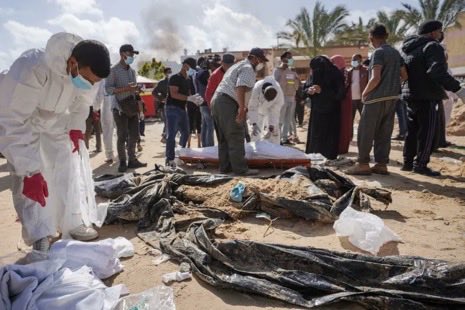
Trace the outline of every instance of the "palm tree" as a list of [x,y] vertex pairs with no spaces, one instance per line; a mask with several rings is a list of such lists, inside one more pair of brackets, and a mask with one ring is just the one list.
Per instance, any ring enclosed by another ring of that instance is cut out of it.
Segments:
[[445,29],[450,26],[454,26],[460,28],[462,26],[458,20],[458,16],[460,13],[465,11],[465,0],[418,0],[419,8],[418,8],[406,3],[402,3],[403,8],[402,13],[402,17],[408,26],[416,30],[422,22],[429,20],[438,20],[442,22]]
[[386,26],[386,28],[389,34],[388,43],[393,44],[393,45],[404,40],[410,27],[409,27],[408,23],[404,21],[403,16],[403,11],[395,11],[390,14],[384,11],[378,11],[377,16],[377,22]]
[[368,33],[370,28],[375,24],[376,20],[374,19],[370,19],[367,24],[364,23],[362,17],[359,17],[358,23],[351,22],[351,25],[344,25],[341,29],[336,32],[334,37],[331,41],[331,44],[337,45],[350,46],[357,46],[359,47],[364,45],[368,45]]
[[321,48],[323,46],[327,43],[333,34],[341,29],[345,25],[344,20],[349,14],[346,8],[341,5],[335,7],[332,11],[327,11],[323,4],[321,4],[318,0],[313,10],[312,17],[309,13],[306,8],[302,8],[300,12],[295,19],[291,19],[285,24],[292,30],[287,32],[285,31],[278,33],[278,38],[282,38],[295,44],[297,48],[300,43],[307,48],[310,55],[315,56]]

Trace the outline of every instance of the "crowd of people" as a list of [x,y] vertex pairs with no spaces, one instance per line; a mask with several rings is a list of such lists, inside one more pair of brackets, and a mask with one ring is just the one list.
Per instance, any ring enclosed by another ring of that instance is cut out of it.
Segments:
[[[374,53],[367,59],[356,53],[348,67],[343,56],[317,56],[311,59],[309,79],[301,82],[294,68],[293,54],[288,50],[280,56],[280,65],[262,79],[257,80],[257,72],[263,72],[269,60],[261,48],[251,48],[245,60],[237,61],[232,54],[195,59],[190,57],[183,60],[180,71],[174,74],[170,67],[164,70],[165,77],[153,90],[158,112],[164,124],[161,142],[165,144],[165,162],[167,166],[176,167],[175,146],[190,147],[192,135],[196,136],[197,147],[211,147],[217,142],[220,172],[238,175],[255,175],[260,171],[249,169],[245,156],[245,142],[266,140],[272,143],[287,145],[298,143],[297,128],[303,125],[305,101],[312,103],[305,152],[319,153],[329,159],[336,159],[338,155],[347,153],[353,137],[354,121],[358,112],[360,116],[357,133],[358,160],[346,173],[356,175],[387,174],[395,114],[399,121],[399,133],[394,139],[404,140],[404,161],[402,169],[430,176],[441,175],[427,166],[434,148],[446,146],[445,127],[450,117],[452,102],[459,98],[465,102],[465,90],[448,70],[446,52],[441,44],[444,34],[440,21],[428,21],[421,25],[417,34],[404,41],[400,52],[386,42],[389,35],[384,25],[375,25],[368,34]],[[148,166],[138,160],[136,153],[142,151],[141,140],[145,130],[144,108],[134,70],[131,66],[139,52],[129,43],[119,48],[120,60],[111,67],[109,53],[104,44],[67,33],[57,33],[50,38],[45,49],[24,52],[13,64],[8,72],[0,76],[0,151],[8,161],[12,177],[12,190],[15,208],[22,224],[24,240],[38,250],[48,250],[50,237],[63,230],[63,219],[79,201],[68,201],[68,193],[80,193],[79,184],[73,181],[79,177],[79,167],[73,166],[72,154],[80,151],[80,140],[88,147],[92,133],[96,136],[96,152],[105,151],[107,163],[113,163],[113,132],[116,128],[119,172]],[[89,240],[99,236],[93,228],[78,221],[72,225],[70,235],[77,240]],[[372,148],[375,164],[370,166]]]

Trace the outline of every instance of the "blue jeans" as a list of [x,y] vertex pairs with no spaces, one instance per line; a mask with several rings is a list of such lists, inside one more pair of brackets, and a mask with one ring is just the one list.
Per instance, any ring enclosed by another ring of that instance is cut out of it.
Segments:
[[398,100],[396,104],[396,114],[398,119],[399,125],[399,135],[405,137],[407,133],[407,108],[406,103],[402,100]]
[[178,131],[181,133],[180,142],[181,147],[185,148],[189,135],[189,123],[187,113],[186,111],[180,108],[175,106],[167,105],[165,108],[167,136],[166,147],[166,160],[170,161],[175,159],[175,143],[176,135]]
[[202,118],[202,124],[201,137],[202,147],[207,147],[214,146],[214,128],[213,117],[212,119],[210,108],[207,106],[200,106],[200,110]]

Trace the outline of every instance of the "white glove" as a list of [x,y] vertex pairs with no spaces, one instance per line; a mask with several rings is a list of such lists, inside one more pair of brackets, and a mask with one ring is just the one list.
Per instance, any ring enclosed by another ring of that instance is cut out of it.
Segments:
[[145,118],[144,113],[142,112],[140,112],[139,117],[140,120],[144,120]]
[[259,135],[261,131],[257,124],[255,123],[253,123],[252,128],[252,134],[253,136],[257,136]]
[[463,86],[460,90],[455,93],[461,100],[465,105],[465,89]]
[[195,95],[188,96],[187,101],[188,101],[192,102],[198,106],[200,106],[203,102],[203,98],[198,94],[193,94]]

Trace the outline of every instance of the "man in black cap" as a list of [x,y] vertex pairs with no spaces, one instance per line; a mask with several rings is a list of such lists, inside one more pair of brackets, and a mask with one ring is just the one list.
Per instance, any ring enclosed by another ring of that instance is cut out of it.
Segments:
[[246,59],[235,64],[227,71],[217,89],[212,102],[212,114],[217,132],[218,150],[220,165],[220,172],[225,173],[233,172],[237,175],[249,175],[258,174],[258,170],[248,169],[245,157],[245,149],[244,145],[245,133],[246,110],[247,106],[246,97],[246,93],[251,91],[255,84],[256,80],[256,72],[262,70],[265,62],[269,62],[261,48],[253,48]]
[[125,44],[120,47],[120,60],[116,65],[112,67],[111,72],[105,84],[107,94],[115,96],[118,103],[113,110],[113,114],[117,130],[117,148],[120,164],[118,170],[120,172],[124,172],[129,168],[135,168],[146,167],[147,163],[142,163],[136,158],[135,151],[137,143],[139,139],[139,118],[138,103],[135,96],[139,89],[136,83],[136,71],[130,67],[134,60],[134,55],[140,54],[129,44]]
[[437,116],[439,103],[446,98],[445,90],[455,92],[465,103],[465,89],[461,87],[459,82],[448,73],[444,49],[440,44],[444,37],[441,22],[435,20],[424,22],[419,28],[419,33],[406,39],[402,47],[403,56],[408,72],[408,82],[403,85],[402,96],[408,105],[408,131],[404,147],[404,160],[403,171],[413,171],[420,174],[431,176],[440,176],[440,172],[434,171],[427,167],[433,147],[434,136],[437,130]]

